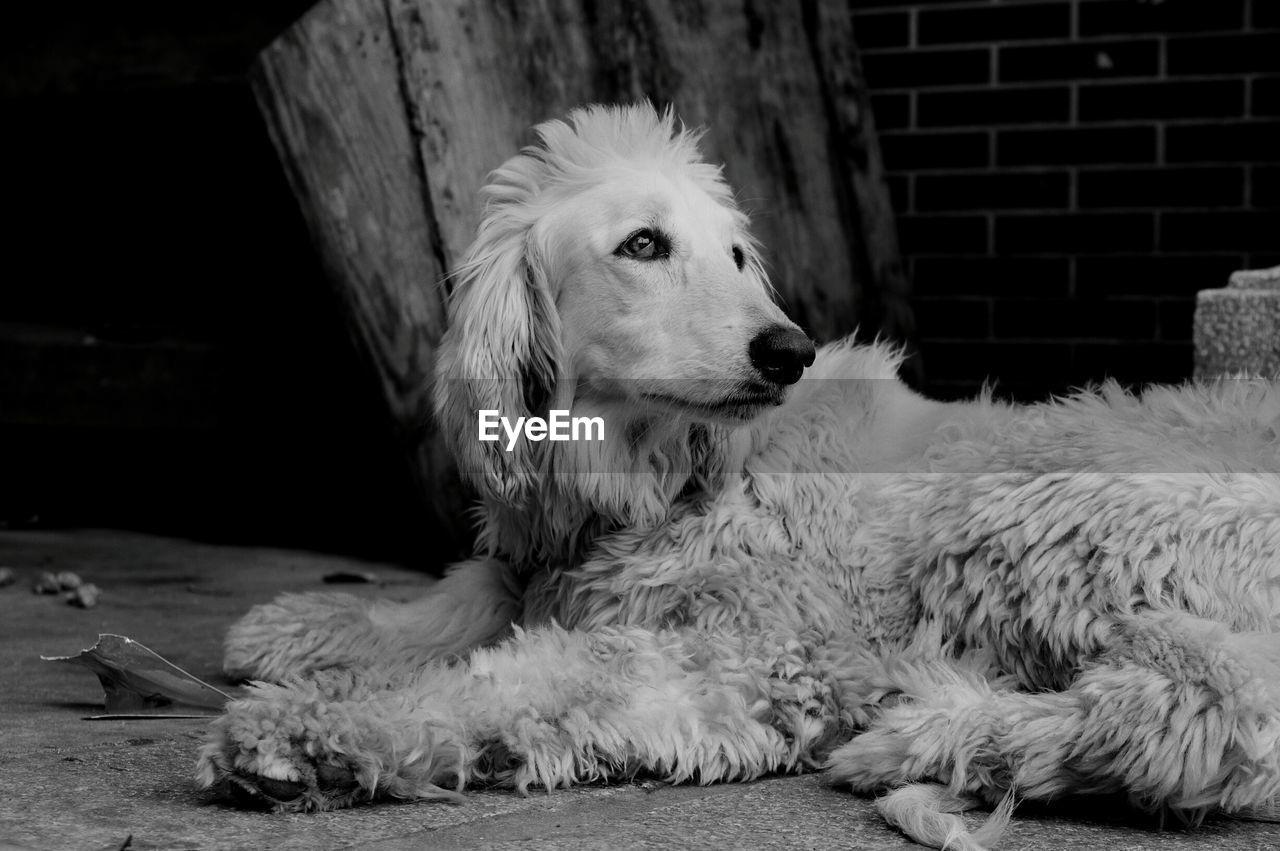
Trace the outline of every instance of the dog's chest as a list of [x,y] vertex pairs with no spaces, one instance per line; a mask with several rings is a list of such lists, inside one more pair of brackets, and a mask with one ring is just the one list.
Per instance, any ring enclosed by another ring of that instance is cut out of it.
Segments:
[[873,476],[784,476],[754,480],[695,509],[687,509],[662,527],[642,532],[628,530],[601,537],[580,569],[565,572],[534,591],[538,599],[527,599],[527,610],[569,626],[587,627],[625,624],[649,627],[778,631],[785,634],[853,629],[868,639],[892,642],[906,639],[917,620],[917,599],[906,584],[907,570],[896,569],[882,545],[887,538],[886,519],[875,504],[877,487]]

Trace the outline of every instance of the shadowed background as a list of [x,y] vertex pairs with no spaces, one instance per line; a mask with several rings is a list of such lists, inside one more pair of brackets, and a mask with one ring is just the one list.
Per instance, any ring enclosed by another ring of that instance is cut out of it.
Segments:
[[[312,4],[304,0],[241,0],[208,8],[158,2],[31,4],[12,10],[0,43],[0,140],[6,261],[0,293],[0,522],[10,526],[120,526],[246,543],[269,543],[430,562],[401,445],[324,274],[248,84],[252,58]],[[1191,295],[1220,283],[1231,269],[1276,263],[1280,4],[1257,0],[1139,2],[1135,0],[866,2],[847,6],[872,98],[913,295],[924,390],[946,396],[966,394],[991,375],[1003,392],[1031,400],[1110,373],[1133,383],[1189,377]],[[762,39],[760,10],[747,1],[737,10],[746,39]],[[810,311],[809,324],[847,327],[857,317]],[[745,197],[766,218],[769,198]],[[605,71],[630,84],[622,65]]]

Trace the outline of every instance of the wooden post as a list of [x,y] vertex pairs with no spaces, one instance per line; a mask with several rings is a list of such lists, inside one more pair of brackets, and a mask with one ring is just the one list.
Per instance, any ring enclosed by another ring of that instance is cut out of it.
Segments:
[[434,351],[444,329],[442,240],[431,207],[419,149],[420,137],[406,105],[402,67],[383,0],[322,3],[287,30],[260,55],[253,71],[253,86],[270,133],[326,271],[343,306],[360,351],[366,356],[382,389],[393,437],[399,440],[423,508],[424,550],[438,552],[441,562],[459,557],[470,548],[470,535],[462,516],[468,501],[431,422],[430,390]]
[[[369,355],[416,479],[436,535],[459,529],[460,494],[427,418],[432,354],[443,330],[444,275],[462,256],[478,221],[477,192],[487,174],[529,140],[528,127],[584,103],[650,100],[661,106],[671,103],[689,124],[705,126],[704,152],[724,166],[765,247],[775,287],[789,313],[821,341],[854,331],[909,341],[913,329],[889,202],[846,4],[832,0],[774,3],[763,0],[641,0],[624,4],[553,0],[324,0],[261,54],[253,74],[259,102],[309,227],[363,351]],[[457,534],[440,538],[442,547],[457,549]]]

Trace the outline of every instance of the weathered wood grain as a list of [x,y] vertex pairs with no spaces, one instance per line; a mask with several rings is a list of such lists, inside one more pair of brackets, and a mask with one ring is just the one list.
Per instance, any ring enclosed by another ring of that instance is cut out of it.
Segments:
[[415,132],[403,97],[401,65],[382,0],[347,1],[319,6],[296,23],[259,56],[253,74],[254,89],[270,133],[321,258],[361,349],[373,368],[387,405],[392,438],[400,441],[424,508],[423,534],[433,540],[442,560],[455,557],[469,546],[467,527],[457,520],[468,504],[450,460],[435,436],[430,417],[430,389],[434,349],[445,327],[441,283],[446,270],[425,181]]
[[[819,339],[828,340],[853,332],[909,340],[912,322],[880,158],[846,4],[829,0],[777,3],[762,0],[637,0],[627,3],[566,0],[325,0],[261,55],[257,70],[259,99],[300,203],[364,350],[369,353],[424,494],[446,474],[423,421],[432,350],[443,328],[442,291],[435,284],[464,254],[478,219],[476,196],[486,174],[526,143],[529,126],[587,102],[649,99],[661,106],[671,104],[689,124],[705,126],[704,151],[724,166],[766,249],[774,284],[791,315]],[[438,517],[454,510],[447,500],[432,507]]]
[[821,340],[843,336],[861,324],[869,336],[880,330],[901,338],[911,329],[906,293],[880,161],[845,4],[649,0],[629,4],[584,3],[579,0],[390,0],[391,15],[421,141],[432,204],[440,219],[445,259],[452,263],[464,249],[476,224],[475,194],[486,173],[511,154],[530,126],[585,102],[648,99],[673,106],[687,122],[707,128],[704,146],[710,159],[722,161],[767,250],[774,283],[793,316]]

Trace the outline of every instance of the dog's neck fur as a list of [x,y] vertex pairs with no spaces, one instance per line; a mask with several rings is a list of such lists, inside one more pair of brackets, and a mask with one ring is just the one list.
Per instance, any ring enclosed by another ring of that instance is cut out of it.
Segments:
[[620,402],[578,397],[572,404],[573,416],[599,416],[605,424],[604,441],[543,442],[536,445],[534,486],[509,501],[486,496],[481,507],[479,543],[482,550],[503,558],[522,571],[542,567],[557,569],[576,565],[600,535],[618,527],[640,532],[665,522],[676,502],[718,490],[726,472],[732,430]]
[[[571,409],[573,416],[599,416],[605,422],[605,441],[527,443],[532,469],[516,492],[487,489],[480,510],[479,544],[483,552],[505,560],[522,573],[537,568],[560,569],[577,565],[602,535],[619,529],[641,536],[669,521],[684,507],[696,507],[699,501],[723,492],[739,476],[749,489],[753,468],[750,459],[770,445],[781,418],[794,418],[796,409],[839,410],[856,422],[845,458],[828,458],[819,451],[809,460],[790,458],[800,469],[843,470],[869,472],[927,468],[925,454],[943,423],[998,415],[990,402],[963,407],[922,399],[895,379],[903,356],[896,348],[882,344],[861,347],[848,341],[827,347],[807,378],[789,392],[787,404],[740,426],[714,425],[643,405],[575,394],[576,382],[560,381],[551,395],[554,408]],[[873,450],[875,445],[895,445],[900,451],[886,456]],[[870,436],[885,431],[884,441]]]

